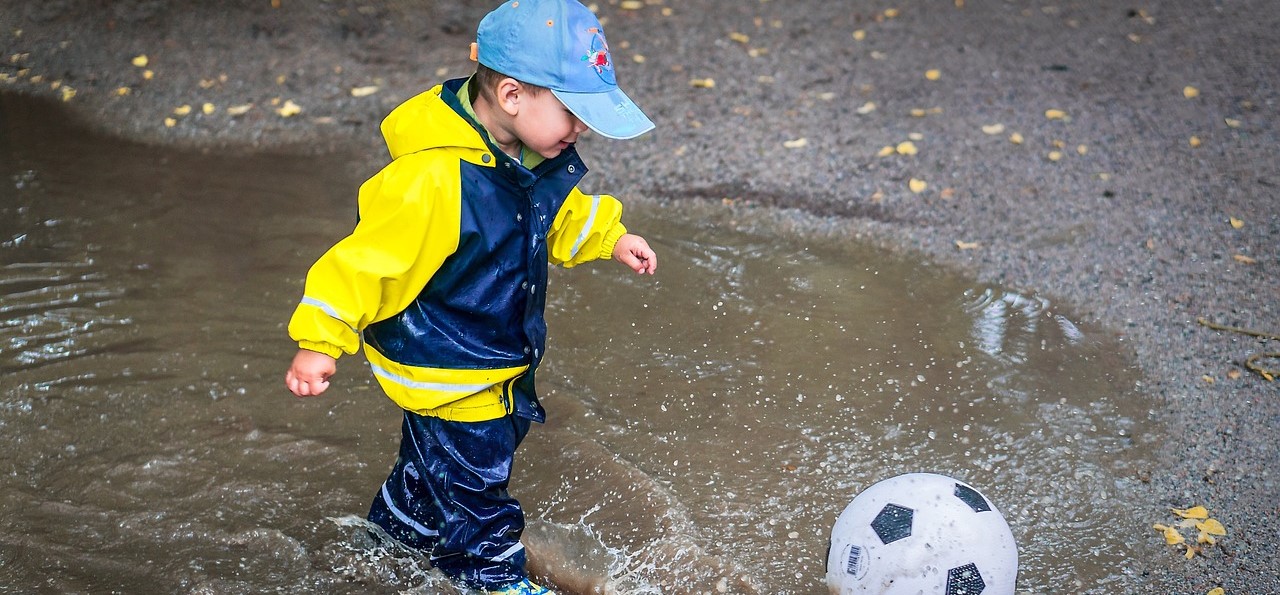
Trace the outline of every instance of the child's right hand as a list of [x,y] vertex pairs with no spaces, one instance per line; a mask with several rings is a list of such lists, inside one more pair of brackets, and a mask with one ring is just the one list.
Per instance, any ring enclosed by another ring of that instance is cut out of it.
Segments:
[[304,349],[299,349],[285,378],[286,387],[295,395],[299,397],[316,396],[324,392],[329,386],[329,378],[336,373],[336,360],[331,356],[321,353]]

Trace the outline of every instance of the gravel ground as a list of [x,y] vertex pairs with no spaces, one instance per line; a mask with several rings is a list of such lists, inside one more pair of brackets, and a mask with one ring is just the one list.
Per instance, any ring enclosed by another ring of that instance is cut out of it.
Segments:
[[[1168,522],[1167,508],[1204,504],[1231,532],[1204,556],[1186,560],[1152,534],[1114,537],[1152,542],[1153,559],[1135,562],[1134,593],[1202,593],[1221,585],[1230,593],[1280,593],[1278,462],[1274,430],[1280,423],[1280,387],[1243,367],[1249,354],[1280,351],[1279,342],[1205,328],[1196,319],[1280,334],[1280,145],[1276,126],[1280,87],[1280,13],[1270,0],[1173,0],[1143,3],[1021,1],[841,2],[814,0],[598,1],[624,87],[660,126],[656,132],[626,144],[588,137],[580,143],[600,188],[656,201],[707,200],[738,209],[778,206],[814,233],[847,233],[967,271],[981,280],[1047,296],[1089,320],[1101,321],[1129,344],[1143,372],[1161,459],[1150,474],[1152,522]],[[467,43],[490,1],[150,1],[117,2],[0,0],[0,90],[65,100],[72,113],[106,132],[170,146],[369,154],[353,171],[367,173],[383,156],[376,125],[393,105],[440,80],[468,73]],[[286,118],[279,111],[291,101],[302,111]],[[352,88],[377,88],[355,97]]]

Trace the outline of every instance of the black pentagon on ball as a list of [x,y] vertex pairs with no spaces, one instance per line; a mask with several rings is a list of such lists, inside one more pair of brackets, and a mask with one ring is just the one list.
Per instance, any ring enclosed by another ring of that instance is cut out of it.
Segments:
[[946,595],[979,595],[985,588],[985,584],[975,564],[971,563],[948,570],[946,589]]
[[912,535],[913,509],[890,503],[885,506],[876,516],[870,525],[880,539],[883,544],[888,544]]
[[990,511],[991,509],[989,504],[982,495],[975,490],[963,484],[955,483],[954,495],[966,504],[976,512]]

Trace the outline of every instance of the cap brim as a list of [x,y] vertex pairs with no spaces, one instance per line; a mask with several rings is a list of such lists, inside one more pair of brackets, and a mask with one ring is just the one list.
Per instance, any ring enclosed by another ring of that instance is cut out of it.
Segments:
[[574,93],[552,89],[555,96],[577,117],[593,131],[608,138],[622,140],[634,138],[654,129],[655,125],[621,89],[615,88],[606,92],[596,93]]

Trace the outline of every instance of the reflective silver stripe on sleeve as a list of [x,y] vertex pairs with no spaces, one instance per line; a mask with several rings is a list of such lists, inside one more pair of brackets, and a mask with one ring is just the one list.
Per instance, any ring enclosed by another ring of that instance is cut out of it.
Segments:
[[570,260],[576,257],[581,247],[591,232],[600,202],[600,195],[593,195],[593,201],[591,210],[587,220],[571,251]]
[[469,394],[477,393],[494,385],[494,383],[474,384],[458,384],[440,383],[420,382],[394,374],[379,366],[370,364],[374,373],[378,376],[405,387],[412,389],[418,389],[442,392]]
[[341,322],[354,332],[358,332],[353,326],[346,322],[344,318],[332,307],[326,303],[311,297],[304,296],[300,304],[313,306],[320,309],[326,314],[332,318]]

